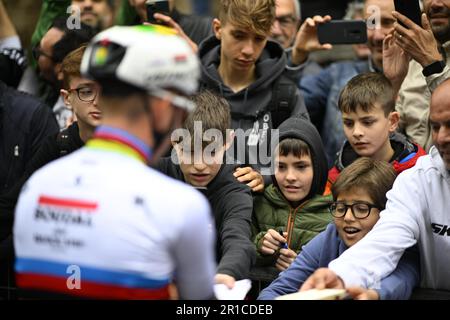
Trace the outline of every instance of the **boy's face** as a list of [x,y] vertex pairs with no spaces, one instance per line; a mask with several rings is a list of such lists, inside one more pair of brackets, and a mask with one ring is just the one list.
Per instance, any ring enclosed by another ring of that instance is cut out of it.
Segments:
[[213,23],[215,35],[221,42],[221,64],[224,63],[224,65],[234,71],[241,72],[251,72],[253,69],[256,62],[259,58],[267,42],[267,37],[261,34],[257,34],[250,30],[241,28],[229,22],[224,25],[216,18]]
[[[346,214],[340,218],[334,218],[334,222],[338,231],[340,237],[349,248],[363,238],[373,227],[379,218],[379,209],[375,208],[370,209],[370,213],[366,218],[360,219],[355,218],[350,208],[348,208]],[[348,205],[358,202],[368,203],[373,205],[373,201],[367,192],[359,188],[354,188],[349,190],[338,195],[337,200],[338,202],[342,202]]]
[[292,154],[288,154],[287,156],[280,155],[276,157],[275,162],[276,166],[275,169],[275,178],[282,193],[288,201],[293,202],[302,201],[310,192],[313,179],[313,169],[310,155],[305,155],[301,157],[297,157]]
[[368,157],[379,160],[385,160],[391,148],[389,137],[390,134],[396,130],[399,120],[399,116],[397,112],[392,112],[386,117],[380,104],[377,101],[372,108],[367,112],[358,107],[356,112],[347,113],[343,111],[342,115],[345,135],[352,147],[358,155]]
[[206,187],[215,177],[219,171],[223,163],[223,159],[224,153],[227,149],[227,145],[220,148],[215,149],[215,152],[211,153],[200,149],[197,156],[193,150],[189,151],[184,151],[181,144],[176,144],[174,147],[177,153],[178,159],[180,164],[180,168],[183,174],[185,182],[195,187]]
[[96,82],[83,78],[75,77],[70,80],[70,89],[66,90],[62,89],[61,91],[65,104],[71,108],[75,114],[79,124],[95,128],[101,123],[101,111],[98,109],[99,87]]

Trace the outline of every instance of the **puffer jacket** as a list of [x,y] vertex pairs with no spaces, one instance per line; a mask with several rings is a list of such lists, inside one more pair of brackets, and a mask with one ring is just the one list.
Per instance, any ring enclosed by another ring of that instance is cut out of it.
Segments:
[[[325,229],[332,219],[329,209],[329,204],[332,200],[332,196],[316,196],[297,207],[293,208],[287,200],[282,195],[280,191],[276,186],[272,184],[267,188],[262,196],[258,196],[254,202],[253,230],[254,234],[253,242],[258,249],[261,245],[261,240],[269,229],[273,229],[277,231],[281,229],[288,232],[288,247],[299,254],[303,245],[307,244],[314,237]],[[276,256],[265,257],[258,252],[258,264],[269,265],[275,262]],[[291,230],[287,230],[287,225],[291,226]]]

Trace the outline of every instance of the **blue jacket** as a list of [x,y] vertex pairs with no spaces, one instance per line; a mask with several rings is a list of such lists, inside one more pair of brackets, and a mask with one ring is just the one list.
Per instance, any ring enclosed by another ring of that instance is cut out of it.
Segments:
[[[347,248],[345,244],[338,235],[338,233],[334,223],[330,223],[324,231],[318,235],[307,244],[288,269],[284,271],[266,288],[259,295],[258,300],[270,300],[282,295],[297,292],[306,279],[317,269],[323,267],[328,267],[328,263],[340,256]],[[409,299],[414,287],[418,285],[420,280],[419,263],[419,256],[418,252],[415,248],[406,251],[396,268],[390,275],[382,280],[379,289],[377,289],[381,299],[387,299],[391,300],[396,299]]]
[[302,77],[299,86],[304,98],[306,107],[310,116],[311,120],[318,130],[321,135],[328,160],[328,168],[332,167],[337,153],[340,149],[345,139],[342,122],[341,114],[339,110],[338,103],[340,93],[349,80],[358,74],[375,71],[370,60],[361,61],[357,60],[333,63],[316,75]]

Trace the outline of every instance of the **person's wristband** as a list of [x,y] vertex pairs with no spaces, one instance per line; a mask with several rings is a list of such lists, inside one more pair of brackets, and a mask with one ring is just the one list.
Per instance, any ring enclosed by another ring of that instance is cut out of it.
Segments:
[[441,73],[444,69],[446,65],[445,61],[441,60],[442,61],[436,61],[430,64],[423,68],[422,73],[425,77],[427,77],[433,74]]

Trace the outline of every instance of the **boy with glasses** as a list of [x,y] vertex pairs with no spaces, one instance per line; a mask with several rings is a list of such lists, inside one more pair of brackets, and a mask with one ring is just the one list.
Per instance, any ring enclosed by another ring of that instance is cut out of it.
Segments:
[[[326,230],[309,242],[288,269],[284,272],[267,288],[261,292],[259,299],[273,299],[281,295],[297,292],[306,279],[318,268],[325,267],[333,260],[339,256],[348,248],[352,246],[360,240],[371,230],[378,220],[380,211],[384,209],[387,200],[385,195],[391,188],[396,177],[395,172],[390,165],[385,162],[362,157],[349,166],[345,168],[332,188],[333,202],[329,208],[334,218],[334,223],[329,224]],[[358,288],[348,288],[349,292],[357,299],[408,299],[413,289],[419,282],[419,261],[417,251],[409,250],[403,256],[397,268],[392,274],[381,280],[376,288],[366,290]]]

